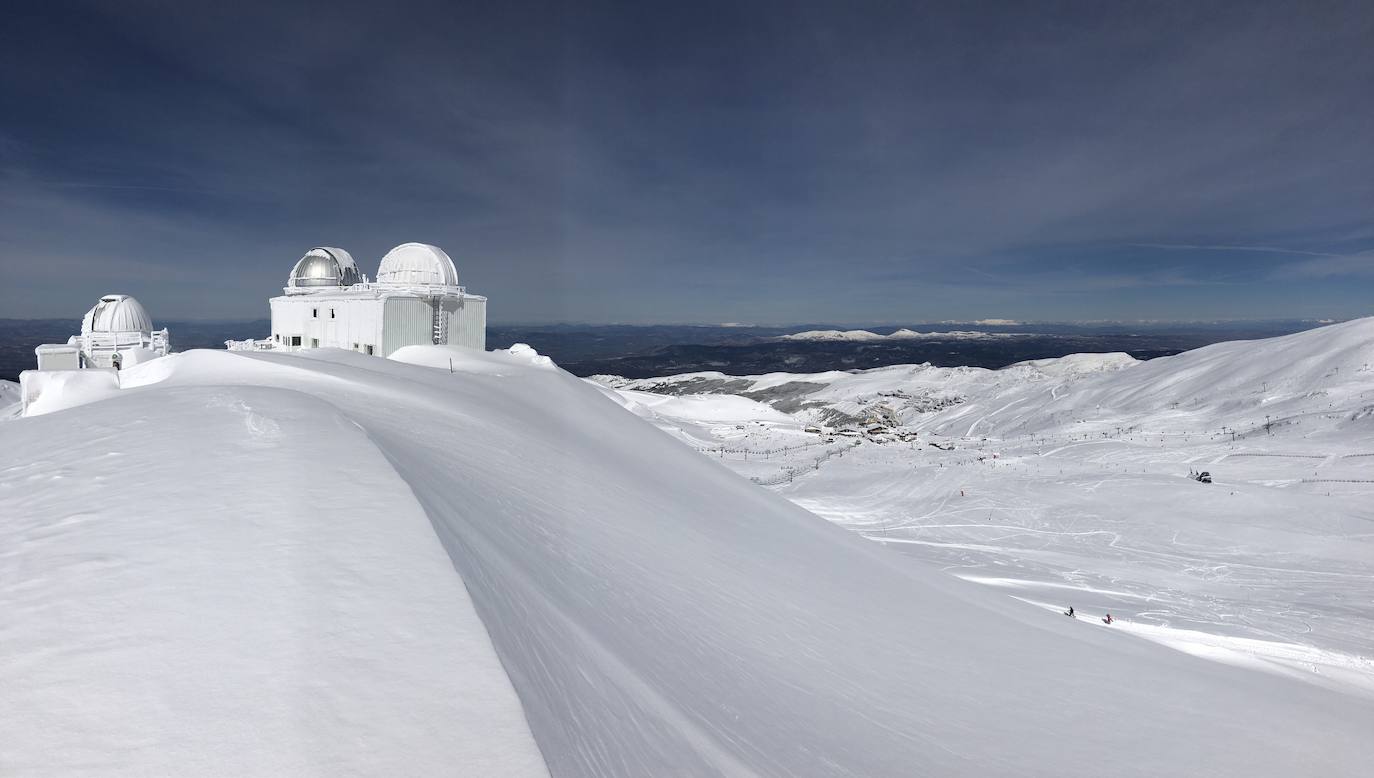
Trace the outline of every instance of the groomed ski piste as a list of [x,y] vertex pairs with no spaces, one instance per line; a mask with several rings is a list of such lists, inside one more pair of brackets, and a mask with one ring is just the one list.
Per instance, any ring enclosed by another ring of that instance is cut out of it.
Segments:
[[[1132,633],[1150,623],[1124,610],[1111,628],[1094,618],[1119,587],[1098,584],[1134,567],[1117,542],[1082,549],[1060,560],[1080,571],[1072,592],[1034,584],[1053,561],[1027,551],[1024,566],[982,555],[976,546],[1051,552],[1055,544],[1013,543],[981,529],[947,550],[966,566],[904,548],[941,549],[937,525],[1023,523],[1076,506],[1079,538],[1128,537],[1144,508],[1107,515],[1106,505],[1188,506],[1248,500],[1259,518],[1192,519],[1174,544],[1218,555],[1263,544],[1294,546],[1265,566],[1285,571],[1318,559],[1305,581],[1345,580],[1344,619],[1358,625],[1370,615],[1357,574],[1368,569],[1369,509],[1358,497],[1334,497],[1323,514],[1307,486],[1194,481],[1126,470],[1180,455],[1168,436],[1201,422],[1202,406],[1170,408],[1157,431],[1140,418],[1138,436],[1098,441],[1107,418],[1069,419],[1085,409],[1137,401],[1156,409],[1189,392],[1229,397],[1227,354],[1259,354],[1263,344],[1226,345],[1093,376],[1005,387],[985,402],[973,396],[974,372],[959,403],[903,421],[935,442],[956,441],[942,467],[883,459],[907,444],[860,440],[774,488],[742,478],[719,442],[819,452],[809,418],[743,398],[672,398],[606,389],[568,375],[527,348],[485,353],[450,347],[409,347],[385,359],[325,349],[295,354],[190,351],[125,369],[118,389],[46,391],[32,415],[0,425],[0,775],[386,775],[409,774],[612,776],[1363,775],[1374,758],[1374,699],[1355,684],[1325,683],[1192,655]],[[1310,416],[1283,444],[1300,451],[1369,440],[1369,413],[1353,420],[1347,406],[1371,380],[1342,367],[1341,388],[1311,386],[1340,412]],[[1052,504],[1030,476],[1000,481],[973,454],[997,447],[997,435],[1024,437],[1067,496]],[[1114,449],[1143,452],[1114,475],[1087,476],[1093,460],[1073,452]],[[1271,342],[1329,343],[1343,331],[1335,327]],[[1370,322],[1340,325],[1357,334],[1369,362]],[[1299,408],[1282,400],[1243,409],[1246,415]],[[1169,539],[1177,529],[1163,520],[1139,531]],[[1280,382],[1291,362],[1262,365]],[[986,505],[957,504],[957,487]],[[1291,517],[1282,495],[1304,496]],[[1072,600],[1083,619],[1056,615]],[[1013,526],[1004,538],[1035,536]]]

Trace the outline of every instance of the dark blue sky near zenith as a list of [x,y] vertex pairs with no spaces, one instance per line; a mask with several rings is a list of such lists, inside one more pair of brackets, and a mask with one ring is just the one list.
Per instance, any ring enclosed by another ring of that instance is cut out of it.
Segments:
[[159,318],[262,318],[297,257],[314,244],[347,247],[370,275],[388,247],[412,239],[444,246],[470,289],[489,296],[493,321],[676,322],[907,322],[998,317],[1035,320],[1347,317],[1374,313],[1374,2],[902,2],[350,3],[10,2],[0,33],[0,317],[77,317],[102,292],[132,292]]

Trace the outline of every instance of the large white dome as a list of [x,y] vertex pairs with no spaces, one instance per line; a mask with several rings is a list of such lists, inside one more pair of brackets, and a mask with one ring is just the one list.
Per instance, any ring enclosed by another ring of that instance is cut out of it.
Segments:
[[433,245],[418,243],[406,243],[393,248],[381,261],[376,280],[380,284],[415,286],[458,286],[458,275],[455,266],[449,256],[441,249]]
[[296,264],[288,280],[288,287],[300,288],[350,286],[360,282],[361,278],[354,260],[347,251],[332,247],[315,247],[306,253]]
[[96,332],[115,332],[119,333],[138,332],[150,336],[153,327],[151,318],[144,307],[133,296],[113,294],[103,296],[97,304],[84,315],[82,325],[82,334]]

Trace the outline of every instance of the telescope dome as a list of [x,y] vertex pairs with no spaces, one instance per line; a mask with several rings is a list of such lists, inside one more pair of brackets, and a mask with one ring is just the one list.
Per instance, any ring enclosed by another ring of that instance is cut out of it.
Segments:
[[450,257],[441,249],[433,245],[417,243],[405,243],[394,248],[382,259],[377,276],[377,283],[407,286],[458,286],[458,273]]
[[301,288],[350,286],[362,281],[357,266],[349,253],[342,249],[330,247],[315,247],[308,251],[295,265],[288,280],[288,287]]
[[120,294],[111,294],[101,297],[99,302],[84,315],[82,323],[82,335],[95,332],[110,333],[125,333],[136,332],[150,335],[153,329],[152,320],[145,308],[133,297]]

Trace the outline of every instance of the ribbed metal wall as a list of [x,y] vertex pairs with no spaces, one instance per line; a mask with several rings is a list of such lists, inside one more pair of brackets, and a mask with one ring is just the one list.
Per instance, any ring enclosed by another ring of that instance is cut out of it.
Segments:
[[433,309],[428,300],[411,297],[393,297],[386,300],[384,314],[382,356],[388,356],[396,350],[404,346],[410,345],[433,344]]
[[485,350],[486,306],[485,299],[464,296],[459,304],[451,304],[448,344]]

